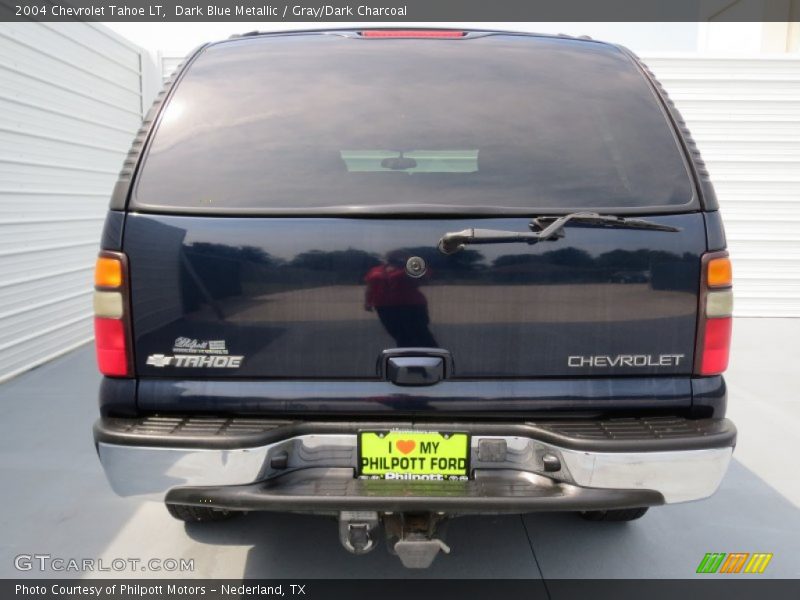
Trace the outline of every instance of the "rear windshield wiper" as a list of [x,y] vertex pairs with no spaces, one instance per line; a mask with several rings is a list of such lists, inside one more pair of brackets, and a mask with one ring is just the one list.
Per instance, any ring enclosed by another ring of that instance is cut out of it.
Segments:
[[557,217],[547,216],[533,218],[529,225],[531,232],[521,232],[471,228],[456,232],[450,232],[443,235],[438,244],[439,250],[445,254],[452,254],[471,244],[487,244],[524,242],[529,244],[558,239],[564,236],[563,228],[569,223],[576,226],[639,229],[672,232],[679,232],[680,228],[664,225],[643,219],[621,217],[613,215],[603,215],[598,213],[582,212]]

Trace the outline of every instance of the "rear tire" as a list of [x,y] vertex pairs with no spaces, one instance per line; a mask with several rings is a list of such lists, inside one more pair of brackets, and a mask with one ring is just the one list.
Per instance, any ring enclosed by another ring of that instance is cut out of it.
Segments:
[[166,507],[171,516],[181,521],[194,523],[203,522],[213,522],[226,520],[234,517],[240,514],[239,512],[212,508],[173,504],[166,504]]
[[587,521],[602,522],[623,522],[632,521],[640,518],[648,511],[648,507],[638,507],[636,508],[611,510],[591,511],[585,511],[580,513],[581,517]]

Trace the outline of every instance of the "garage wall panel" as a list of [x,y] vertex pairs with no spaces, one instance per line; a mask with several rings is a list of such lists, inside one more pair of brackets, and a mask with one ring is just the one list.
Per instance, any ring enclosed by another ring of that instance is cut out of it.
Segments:
[[643,58],[662,83],[681,112],[694,136],[714,182],[725,221],[730,251],[734,264],[735,290],[735,314],[739,316],[800,316],[800,57],[711,58],[650,56]]
[[183,61],[185,57],[181,56],[165,55],[161,55],[160,59],[162,75],[162,79],[165,80],[178,68]]
[[0,23],[0,382],[92,338],[91,274],[111,190],[149,99],[143,97],[143,67],[148,59],[142,50],[97,23]]

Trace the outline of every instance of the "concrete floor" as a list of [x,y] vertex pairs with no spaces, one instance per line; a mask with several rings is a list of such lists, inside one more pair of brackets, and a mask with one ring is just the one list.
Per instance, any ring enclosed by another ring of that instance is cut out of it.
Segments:
[[[440,577],[551,578],[600,577],[690,578],[705,552],[773,552],[774,558],[762,577],[800,577],[800,481],[796,459],[800,428],[800,399],[795,382],[797,360],[793,349],[800,336],[800,320],[740,319],[735,323],[733,358],[729,376],[729,413],[741,432],[733,464],[718,494],[706,501],[653,509],[641,520],[632,524],[589,523],[567,514],[469,518],[457,519],[450,526],[447,539],[453,554],[439,557],[430,571],[407,571],[381,548],[364,557],[353,557],[339,547],[336,522],[318,517],[258,514],[223,523],[186,526],[170,517],[162,505],[118,498],[109,490],[92,446],[91,425],[96,417],[95,397],[98,380],[91,347],[82,348],[0,386],[0,501],[0,577],[49,577],[82,576],[76,573],[15,571],[13,558],[20,554],[44,554],[65,558],[103,558],[108,565],[115,558],[194,558],[194,572],[180,574],[187,577],[374,578]],[[158,577],[160,573],[127,571],[105,575]]]

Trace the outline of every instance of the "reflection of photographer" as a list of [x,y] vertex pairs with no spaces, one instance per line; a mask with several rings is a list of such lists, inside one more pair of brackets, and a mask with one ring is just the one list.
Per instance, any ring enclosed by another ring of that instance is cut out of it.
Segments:
[[419,288],[421,280],[410,277],[405,270],[405,264],[408,258],[408,254],[400,250],[393,250],[387,254],[385,262],[369,270],[365,277],[366,288],[364,308],[368,311],[375,310],[386,331],[395,339],[396,347],[439,347],[428,327],[429,323],[427,300]]

